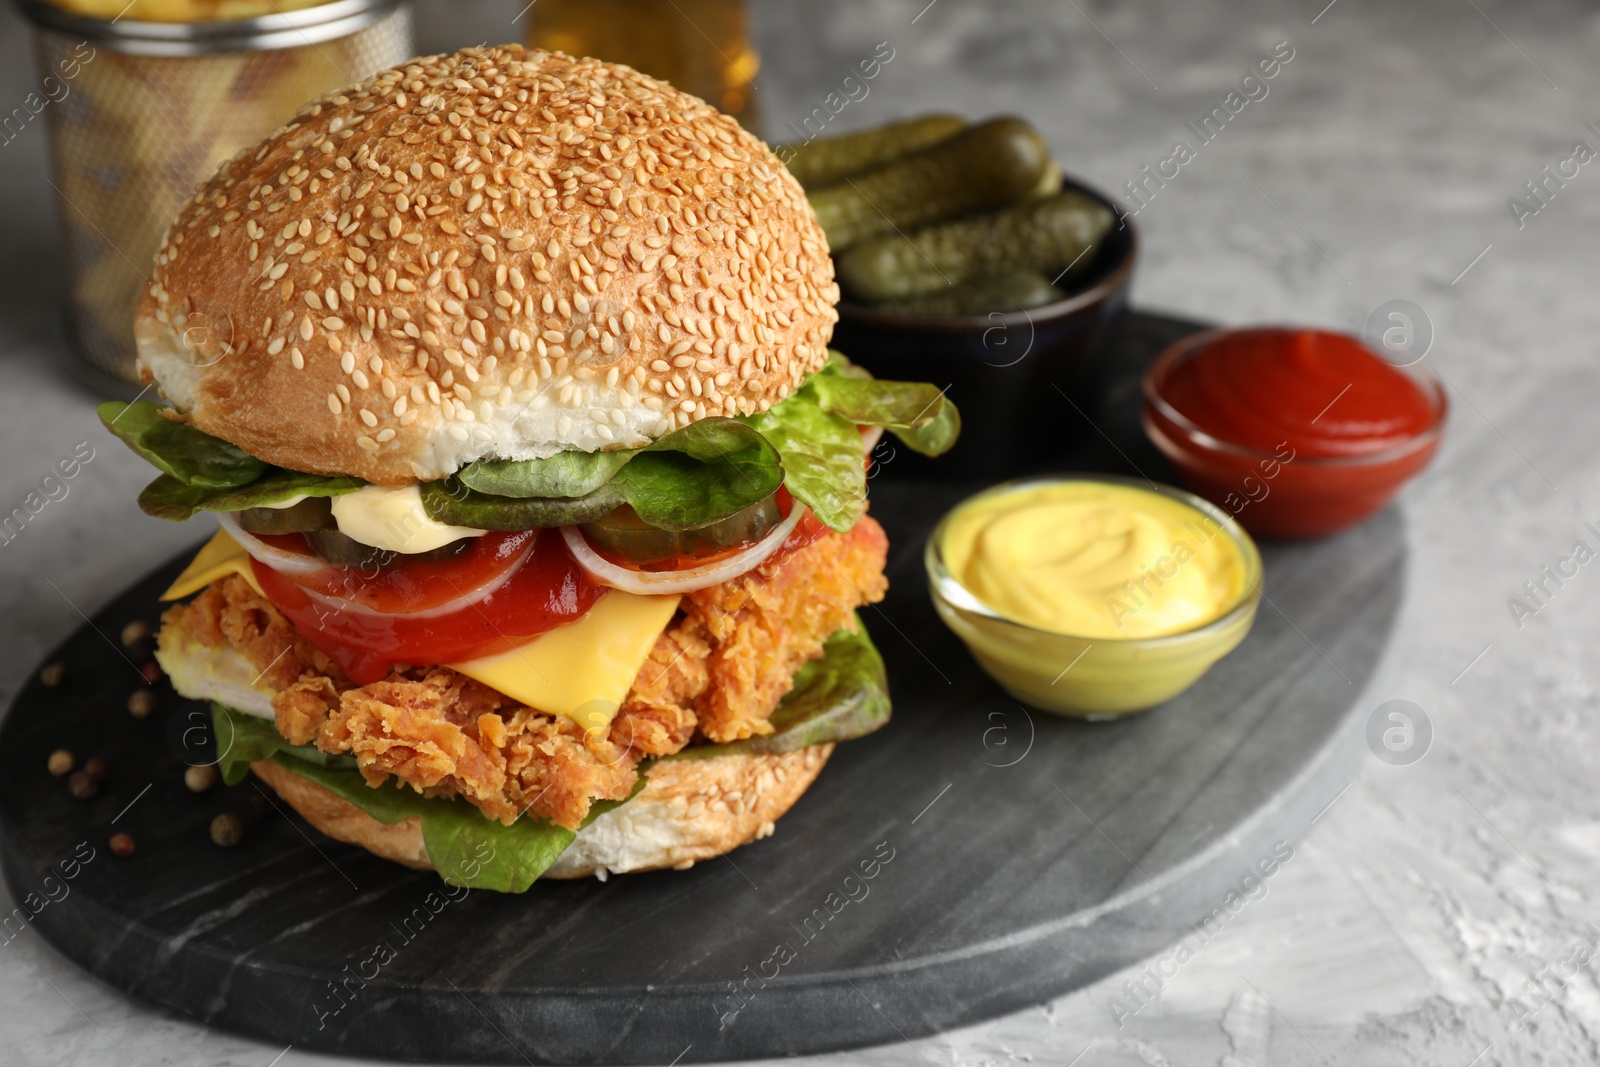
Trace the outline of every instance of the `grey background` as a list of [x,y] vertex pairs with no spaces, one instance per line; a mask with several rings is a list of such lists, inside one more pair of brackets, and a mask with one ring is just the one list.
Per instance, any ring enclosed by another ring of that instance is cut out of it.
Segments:
[[[1357,331],[1385,300],[1410,299],[1427,311],[1437,335],[1430,361],[1450,380],[1454,417],[1440,461],[1406,496],[1412,556],[1408,619],[1389,699],[1410,699],[1432,719],[1432,750],[1410,767],[1368,762],[1284,868],[1136,1014],[1116,1021],[1139,967],[1055,1003],[955,1033],[821,1060],[831,1064],[1221,1064],[1225,1065],[1578,1063],[1600,1056],[1600,985],[1583,958],[1594,945],[1600,858],[1594,646],[1600,641],[1600,580],[1587,565],[1519,629],[1505,602],[1581,538],[1600,548],[1583,523],[1600,517],[1592,412],[1600,398],[1600,306],[1590,297],[1600,204],[1600,167],[1586,166],[1520,231],[1505,202],[1583,139],[1596,148],[1598,17],[1576,0],[1288,3],[1188,2],[765,2],[755,5],[767,131],[809,112],[881,40],[896,50],[866,97],[837,116],[839,130],[929,109],[1024,113],[1044,130],[1067,169],[1112,191],[1158,160],[1279,40],[1294,46],[1295,59],[1138,217],[1146,243],[1136,302],[1230,323],[1285,320]],[[34,127],[0,151],[0,508],[16,506],[54,462],[86,438],[98,449],[87,469],[0,554],[0,701],[45,651],[124,585],[194,538],[188,530],[144,519],[132,502],[145,465],[100,437],[90,398],[67,379],[52,317],[61,288],[42,130]],[[30,934],[0,946],[0,1040],[8,1063],[260,1065],[284,1051],[154,1013],[83,976]],[[514,37],[517,2],[442,0],[421,5],[423,50]],[[0,15],[0,102],[20,101],[33,77],[25,33],[8,7]],[[291,1049],[279,1063],[314,1062]]]

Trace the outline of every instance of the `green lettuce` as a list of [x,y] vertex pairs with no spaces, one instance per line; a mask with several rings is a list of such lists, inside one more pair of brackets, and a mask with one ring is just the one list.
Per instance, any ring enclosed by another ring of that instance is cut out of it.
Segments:
[[111,400],[100,405],[97,412],[104,425],[134,451],[179,483],[197,488],[230,489],[246,485],[265,474],[267,465],[236,446],[188,425],[163,417],[163,406],[147,401],[130,404]]
[[[395,782],[373,788],[366,783],[352,757],[326,754],[311,746],[293,746],[276,731],[271,721],[213,703],[212,712],[219,756],[217,765],[225,783],[234,785],[246,778],[250,763],[268,759],[334,793],[386,825],[418,815],[429,857],[447,883],[503,892],[523,892],[545,871],[574,839],[575,833],[543,819],[519,818],[509,827],[486,817],[469,803],[430,798]],[[622,802],[598,801],[593,804],[584,825]],[[643,773],[634,785],[634,795],[643,788],[646,779]]]
[[642,448],[598,453],[564,452],[543,460],[474,462],[424,496],[424,508],[435,521],[505,530],[590,521],[626,502],[647,523],[668,530],[692,529],[723,519],[770,496],[784,481],[784,469],[777,450],[756,430],[732,418],[714,417],[695,422]]
[[332,478],[271,467],[268,474],[247,485],[231,489],[207,489],[186,485],[170,475],[162,475],[145,487],[138,499],[139,506],[146,514],[171,521],[186,521],[199,511],[235,511],[253,507],[276,505],[300,497],[329,497],[351,492],[365,485],[363,481],[349,477]]
[[820,408],[809,382],[766,412],[748,417],[750,424],[772,442],[782,457],[786,486],[795,499],[810,508],[819,520],[834,530],[843,532],[853,527],[865,510],[867,483],[862,438],[855,422]]
[[780,403],[745,420],[772,442],[781,455],[790,492],[829,527],[842,532],[851,528],[864,512],[867,488],[858,425],[883,426],[914,450],[930,456],[940,454],[953,445],[961,427],[957,410],[938,388],[925,383],[892,382],[874,379],[839,353],[830,351],[829,362]]
[[[462,800],[424,797],[410,788],[388,783],[375,788],[368,785],[348,756],[330,756],[314,748],[291,746],[268,721],[213,703],[212,710],[219,755],[218,766],[228,785],[243,780],[252,761],[270,759],[340,796],[382,823],[394,823],[413,816],[419,817],[429,858],[448,884],[513,893],[523,892],[557,860],[576,834],[545,820],[523,816],[507,827]],[[889,705],[884,664],[858,618],[855,631],[840,630],[826,642],[823,656],[796,671],[794,687],[773,714],[774,734],[723,745],[698,745],[666,758],[713,758],[723,755],[784,752],[822,743],[844,741],[870,733],[889,721]],[[626,801],[598,801],[591,808],[587,823]],[[633,795],[643,788],[649,765],[644,763]]]
[[[642,448],[593,453],[567,451],[539,461],[479,460],[451,477],[422,486],[424,512],[437,521],[481,529],[513,531],[594,521],[626,503],[646,522],[666,530],[690,530],[712,524],[768,497],[782,484],[831,529],[847,531],[864,512],[867,488],[858,425],[883,426],[913,450],[932,457],[952,447],[960,429],[959,413],[942,391],[930,384],[878,380],[832,351],[827,364],[781,402],[759,414],[738,418],[711,417],[696,422]],[[337,496],[366,484],[351,477],[329,477],[272,467],[228,442],[161,415],[161,405],[144,400],[131,405],[110,401],[98,410],[109,430],[163,472],[139,497],[140,507],[154,517],[183,522],[202,510],[227,511],[278,504],[299,496]]]
[[[338,795],[386,825],[418,815],[429,860],[447,884],[512,893],[523,893],[549,868],[576,837],[576,833],[544,819],[521,816],[508,826],[482,815],[478,809],[463,801],[426,797],[407,787],[392,783],[370,788],[358,771],[321,767],[281,753],[272,758],[279,764]],[[584,826],[625,801],[595,801],[584,821]],[[644,787],[647,768],[642,766],[632,796]]]
[[625,502],[617,488],[609,483],[579,498],[545,497],[515,498],[475,492],[452,478],[421,484],[420,493],[424,513],[435,521],[478,529],[513,531],[578,524],[597,520]]
[[664,758],[713,758],[724,755],[781,753],[828,742],[851,740],[871,733],[888,723],[891,711],[885,665],[858,617],[855,630],[840,629],[825,643],[823,656],[802,666],[794,675],[794,688],[785,696],[771,717],[774,733],[729,743],[696,745]]
[[224,782],[229,785],[239,784],[247,775],[250,763],[271,758],[282,752],[300,761],[336,768],[354,769],[357,765],[352,757],[324,753],[313,746],[292,746],[276,729],[273,720],[241,712],[213,702],[212,719],[218,755],[216,765]]
[[366,483],[352,477],[329,477],[272,467],[227,441],[162,416],[163,407],[148,400],[129,404],[114,400],[98,406],[98,415],[109,430],[164,473],[140,492],[139,505],[148,515],[172,521],[186,521],[202,510],[231,511],[278,504],[299,496],[322,497],[341,495],[362,487]]
[[931,457],[940,455],[954,445],[960,431],[960,419],[956,406],[945,398],[943,391],[928,383],[882,381],[843,373],[825,373],[814,376],[811,382],[818,406],[829,413],[843,417],[854,423],[884,427],[915,451]]

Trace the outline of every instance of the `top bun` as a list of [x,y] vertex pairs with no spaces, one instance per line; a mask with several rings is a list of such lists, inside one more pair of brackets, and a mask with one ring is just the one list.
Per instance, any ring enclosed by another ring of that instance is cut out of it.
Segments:
[[479,458],[540,459],[559,451],[637,447],[703,417],[765,411],[824,363],[838,296],[826,241],[799,185],[761,141],[700,100],[622,65],[505,45],[418,59],[304,107],[292,122],[224,165],[183,209],[164,241],[135,323],[142,369],[195,426],[279,467],[390,484],[440,478]]

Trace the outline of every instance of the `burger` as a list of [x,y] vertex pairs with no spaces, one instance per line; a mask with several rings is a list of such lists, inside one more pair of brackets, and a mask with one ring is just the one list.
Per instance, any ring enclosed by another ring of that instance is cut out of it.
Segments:
[[521,893],[535,880],[688,866],[774,832],[774,823],[816,779],[836,744],[881,728],[889,714],[883,665],[856,613],[884,596],[885,534],[865,510],[869,452],[884,430],[924,455],[947,450],[960,428],[956,410],[932,384],[878,381],[829,348],[837,296],[826,240],[799,186],[765,144],[702,101],[621,65],[507,46],[418,59],[307,105],[286,126],[225,164],[187,203],[165,237],[135,319],[142,375],[169,403],[104,404],[104,424],[161,472],[138,499],[145,513],[177,522],[208,513],[220,528],[168,590],[156,656],[180,695],[211,702],[218,766],[231,784],[253,773],[322,833],[462,885]]

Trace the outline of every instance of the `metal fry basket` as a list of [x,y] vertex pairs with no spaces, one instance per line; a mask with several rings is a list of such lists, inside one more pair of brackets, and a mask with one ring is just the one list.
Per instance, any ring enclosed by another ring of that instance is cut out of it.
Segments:
[[229,158],[282,125],[305,102],[412,57],[411,11],[406,0],[342,0],[260,17],[198,22],[163,22],[86,18],[40,0],[17,0],[32,24],[36,59],[48,102],[44,108],[68,279],[65,319],[69,342],[92,369],[125,381],[136,381],[132,319],[164,231],[196,187]]

